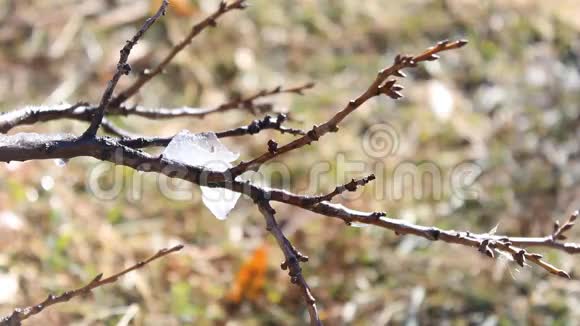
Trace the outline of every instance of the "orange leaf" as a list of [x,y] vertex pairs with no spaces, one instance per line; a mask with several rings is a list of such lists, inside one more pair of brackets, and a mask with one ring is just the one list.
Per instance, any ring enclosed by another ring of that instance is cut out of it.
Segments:
[[267,245],[265,244],[256,249],[253,254],[241,267],[237,274],[236,279],[226,298],[233,303],[240,303],[243,299],[256,300],[262,292],[265,282],[265,276],[267,269]]

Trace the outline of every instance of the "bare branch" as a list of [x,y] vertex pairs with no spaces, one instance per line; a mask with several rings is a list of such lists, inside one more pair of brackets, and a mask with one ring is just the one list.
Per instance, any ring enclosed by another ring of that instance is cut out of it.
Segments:
[[153,24],[158,18],[165,14],[166,8],[168,4],[168,0],[163,0],[161,5],[157,12],[152,17],[148,18],[132,39],[127,42],[120,52],[120,57],[114,74],[112,78],[108,83],[106,88],[103,94],[99,105],[95,112],[90,125],[83,135],[85,137],[93,137],[95,136],[103,118],[110,104],[112,95],[117,84],[122,75],[129,75],[131,68],[127,61],[133,47],[144,34]]
[[547,247],[562,250],[570,254],[580,254],[580,244],[574,243],[560,243],[555,241],[550,237],[539,238],[529,237],[514,237],[485,234],[477,234],[469,232],[443,230],[435,227],[422,226],[409,223],[396,219],[388,218],[385,213],[379,212],[367,213],[349,209],[339,204],[333,204],[325,202],[313,206],[304,208],[326,216],[340,218],[348,224],[355,222],[377,226],[391,230],[400,235],[409,234],[419,236],[432,241],[440,240],[449,243],[460,244],[476,248],[494,259],[495,255],[489,251],[500,250],[505,251],[512,255],[517,263],[523,266],[524,258],[551,273],[566,278],[571,278],[566,272],[542,260],[542,256],[535,253],[530,253],[520,248],[531,247]]
[[[212,108],[195,108],[191,107],[169,108],[147,108],[140,106],[136,106],[126,107],[122,105],[118,106],[114,106],[110,105],[106,113],[107,116],[118,115],[127,116],[132,115],[139,116],[151,119],[169,119],[181,117],[189,117],[202,118],[209,114],[224,112],[235,109],[244,109],[250,111],[255,114],[268,112],[272,111],[273,105],[270,103],[256,103],[256,101],[263,98],[280,94],[302,94],[306,90],[313,87],[314,83],[307,83],[298,86],[285,88],[279,87],[269,90],[264,89],[259,91],[254,94],[229,101]],[[70,119],[82,121],[91,121],[92,116],[96,113],[98,107],[92,106],[85,102],[80,102],[73,105],[37,106],[31,106],[1,114],[0,115],[0,133],[6,133],[13,128],[17,126],[62,119]]]
[[289,272],[291,283],[295,284],[300,287],[302,293],[307,306],[310,317],[310,325],[322,325],[316,305],[316,301],[307,283],[302,274],[300,262],[307,262],[309,258],[299,252],[284,235],[274,216],[275,212],[268,202],[263,200],[258,200],[257,203],[260,211],[266,220],[267,229],[275,238],[285,257],[285,261],[281,265],[281,269],[290,271]]
[[[216,172],[170,160],[163,157],[154,157],[146,153],[125,146],[110,138],[83,139],[68,135],[60,135],[48,138],[44,135],[35,140],[33,134],[18,134],[13,136],[0,136],[0,161],[59,158],[66,159],[81,156],[90,156],[143,171],[156,172],[172,177],[177,177],[200,185],[225,188],[232,176],[225,172]],[[561,243],[553,239],[552,235],[543,238],[511,237],[442,230],[435,228],[409,224],[399,220],[386,218],[384,213],[364,213],[349,209],[341,205],[322,202],[313,205],[313,196],[296,195],[284,190],[261,188],[244,182],[232,181],[231,190],[245,194],[253,198],[265,198],[300,207],[327,216],[339,218],[348,223],[355,222],[374,225],[392,230],[399,234],[412,234],[429,239],[461,244],[479,248],[483,240],[493,242],[495,247],[512,253],[518,249],[510,246],[531,247],[547,247],[562,250],[571,254],[580,253],[580,244],[572,243]],[[539,259],[531,258],[533,254],[525,254],[531,261],[552,273],[563,276],[563,272],[547,265]],[[177,176],[176,171],[181,172]]]
[[561,226],[558,220],[555,221],[554,225],[554,229],[552,234],[551,237],[553,240],[563,240],[567,239],[567,238],[564,233],[568,231],[575,225],[575,221],[578,217],[579,213],[578,211],[574,211],[570,216],[566,222]]
[[318,203],[325,201],[330,201],[335,197],[347,191],[351,192],[355,192],[358,187],[363,187],[367,184],[375,179],[375,175],[373,174],[368,176],[361,179],[353,179],[349,182],[343,185],[336,186],[334,190],[326,195],[314,196],[311,197],[312,203],[310,205]]
[[22,125],[33,124],[37,122],[55,120],[65,118],[74,118],[88,121],[90,120],[91,112],[87,112],[87,107],[89,104],[85,102],[79,102],[73,105],[38,106],[30,106],[20,109],[0,114],[0,133],[6,133],[11,129],[17,126]]
[[45,300],[38,304],[23,308],[17,308],[9,315],[4,317],[0,317],[0,326],[19,326],[23,320],[25,320],[41,312],[46,308],[52,305],[69,301],[71,299],[80,296],[86,295],[96,288],[104,285],[116,282],[120,277],[134,270],[141,268],[155,260],[182,249],[184,245],[178,245],[173,247],[160,250],[154,255],[143,261],[141,261],[124,270],[106,278],[103,278],[103,274],[99,274],[95,277],[87,284],[77,289],[65,292],[59,295],[49,295]]
[[314,87],[314,83],[307,83],[295,87],[283,88],[279,86],[271,90],[261,90],[252,95],[232,100],[213,108],[192,108],[188,107],[176,108],[161,108],[149,109],[138,106],[128,108],[119,106],[118,114],[127,115],[136,115],[152,119],[162,119],[180,117],[185,116],[202,118],[207,115],[211,114],[224,112],[235,109],[242,108],[247,110],[255,114],[268,112],[272,111],[272,104],[268,103],[254,103],[258,99],[275,95],[289,93],[302,95],[304,90]]
[[236,0],[229,4],[224,1],[220,2],[219,8],[212,14],[197,24],[193,26],[190,32],[181,42],[174,46],[170,52],[156,67],[140,76],[133,84],[123,91],[111,101],[111,106],[116,107],[118,106],[136,93],[140,88],[154,77],[161,73],[164,69],[173,59],[176,55],[191,43],[194,38],[206,28],[216,26],[218,19],[223,15],[232,10],[240,10],[245,9],[247,5],[245,0]]
[[[13,161],[52,159],[60,158],[67,159],[84,156],[89,156],[132,168],[141,171],[156,172],[205,186],[226,187],[226,181],[233,178],[226,172],[216,172],[170,160],[161,156],[155,157],[141,151],[130,148],[109,137],[97,137],[93,139],[84,139],[75,137],[71,135],[54,135],[50,136],[34,134],[17,134],[8,136],[0,134],[0,161],[6,162]],[[448,231],[435,228],[410,224],[400,220],[384,218],[385,214],[380,212],[366,213],[349,209],[339,204],[333,204],[326,202],[315,203],[318,196],[299,195],[280,189],[261,188],[245,182],[233,181],[230,190],[245,194],[253,198],[264,198],[303,208],[326,216],[339,218],[348,223],[355,222],[376,225],[394,231],[399,234],[410,234],[420,236],[432,240],[442,240],[446,242],[463,244],[475,247],[479,247],[480,242],[486,239],[494,240],[507,239],[515,246],[526,247],[545,247],[561,250],[571,254],[580,254],[580,244],[574,243],[563,243],[553,239],[552,235],[545,237],[512,237],[493,235],[481,235],[468,232]],[[201,183],[200,177],[203,173],[205,183]],[[175,175],[175,171],[181,171],[180,175]]]
[[[262,120],[254,120],[246,126],[231,129],[215,133],[218,138],[237,137],[247,135],[253,135],[265,130],[276,130],[282,133],[288,133],[294,135],[303,135],[305,132],[301,130],[282,126],[282,125],[286,120],[286,115],[281,113],[274,118],[267,114]],[[120,144],[133,148],[140,148],[152,146],[167,146],[174,136],[164,137],[154,137],[140,136],[117,130],[115,134],[124,133],[123,139],[119,140]]]
[[397,55],[394,62],[391,66],[380,71],[375,79],[365,92],[360,95],[355,99],[350,101],[346,106],[327,121],[320,126],[314,125],[312,129],[304,136],[297,139],[279,148],[276,152],[269,151],[250,161],[241,163],[230,169],[233,176],[237,176],[248,170],[254,170],[258,169],[260,165],[282,154],[310,144],[326,134],[330,132],[334,132],[338,131],[338,124],[350,114],[371,98],[384,94],[394,99],[402,97],[399,91],[402,90],[402,86],[395,84],[395,80],[386,80],[391,76],[405,77],[400,70],[404,68],[412,67],[416,67],[418,63],[425,61],[430,61],[438,59],[437,53],[459,48],[467,44],[467,41],[460,40],[454,42],[444,41],[416,56],[407,56]]
[[108,137],[96,137],[92,138],[78,137],[69,134],[53,135],[43,135],[31,133],[21,133],[13,135],[0,135],[0,162],[52,159],[67,159],[86,156],[113,163],[130,167],[139,171],[161,173],[171,177],[175,177],[175,172],[181,172],[182,178],[199,185],[202,179],[210,185],[217,182],[225,182],[227,173],[208,170],[201,167],[192,166],[168,159],[162,156],[153,156],[145,152],[122,145],[115,139]]

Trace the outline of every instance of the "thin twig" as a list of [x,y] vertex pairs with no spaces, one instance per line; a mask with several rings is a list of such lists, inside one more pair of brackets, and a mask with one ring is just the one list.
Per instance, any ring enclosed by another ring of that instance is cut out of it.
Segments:
[[338,125],[350,114],[370,99],[376,96],[383,94],[395,99],[401,98],[402,96],[399,91],[403,90],[402,86],[395,84],[395,79],[387,80],[390,76],[405,77],[400,69],[411,67],[416,67],[419,62],[438,60],[437,53],[462,47],[467,44],[467,41],[461,40],[452,42],[444,41],[416,56],[409,56],[397,55],[392,65],[380,71],[375,79],[367,89],[355,99],[350,101],[347,105],[328,120],[319,126],[315,125],[306,135],[295,140],[279,148],[276,152],[268,151],[254,159],[247,162],[243,162],[230,169],[231,174],[235,177],[249,170],[256,170],[264,163],[280,155],[310,144],[326,134],[330,132],[334,132],[338,131]]
[[68,301],[73,298],[89,294],[93,290],[98,287],[115,282],[122,276],[134,270],[139,269],[157,259],[182,249],[184,245],[178,245],[173,247],[160,250],[154,255],[143,261],[141,261],[124,270],[106,278],[102,278],[103,274],[99,274],[95,277],[87,284],[77,289],[65,292],[59,295],[49,295],[45,300],[38,304],[23,308],[14,309],[10,315],[0,318],[0,326],[19,326],[23,320],[25,320],[41,312],[46,308],[52,305]]
[[119,137],[123,139],[137,138],[139,136],[121,128],[117,126],[106,118],[103,118],[101,125],[104,131],[109,134],[112,135]]
[[231,100],[216,107],[210,108],[192,108],[188,107],[176,108],[156,108],[152,109],[144,108],[139,106],[129,107],[118,106],[115,113],[123,115],[136,115],[152,119],[160,119],[173,118],[185,116],[202,118],[207,115],[216,113],[220,113],[239,108],[245,109],[254,114],[263,113],[272,111],[273,106],[269,103],[254,103],[259,99],[275,95],[292,93],[302,95],[303,91],[313,87],[314,83],[307,83],[299,86],[284,88],[280,86],[270,90],[264,89],[259,91],[252,95]]
[[[536,238],[532,237],[513,237],[497,235],[471,233],[467,231],[461,231],[445,230],[434,227],[417,225],[386,217],[386,213],[380,212],[367,213],[349,209],[339,204],[333,204],[326,202],[321,203],[310,207],[302,207],[308,210],[327,216],[340,218],[348,224],[359,223],[377,226],[391,230],[400,235],[409,234],[419,236],[432,241],[440,240],[449,243],[459,244],[477,248],[482,252],[493,258],[494,256],[488,249],[493,250],[497,249],[505,251],[514,256],[514,260],[523,266],[524,258],[553,274],[561,277],[570,278],[568,273],[542,260],[542,256],[535,253],[530,253],[522,249],[526,247],[547,247],[561,250],[571,254],[580,254],[580,243],[563,243],[554,241],[551,237]],[[525,256],[520,259],[516,256]]]
[[168,0],[163,0],[157,12],[152,17],[148,18],[131,40],[127,41],[125,45],[120,52],[120,57],[114,74],[111,80],[109,81],[100,101],[99,105],[93,117],[90,125],[84,133],[82,137],[93,137],[95,136],[107,109],[109,107],[114,90],[118,82],[122,75],[129,75],[131,68],[127,61],[133,47],[144,34],[153,24],[158,18],[165,14],[166,8],[168,4]]
[[556,220],[554,224],[553,231],[550,237],[555,241],[558,240],[566,240],[567,238],[568,237],[564,234],[568,231],[575,225],[575,222],[578,217],[579,213],[580,212],[576,211],[575,212],[571,214],[566,222],[562,225],[561,226],[558,220]]
[[[246,126],[240,127],[218,132],[215,133],[218,138],[237,137],[247,135],[253,135],[265,130],[276,130],[282,133],[286,133],[294,135],[303,135],[305,132],[299,129],[286,127],[282,125],[287,119],[285,114],[280,113],[274,118],[268,114],[260,120],[254,120]],[[140,136],[121,131],[117,128],[115,133],[125,138],[119,140],[120,144],[133,148],[141,148],[153,146],[167,146],[174,136],[164,137],[154,137]]]
[[[314,83],[306,83],[292,87],[277,87],[270,90],[266,89],[261,90],[251,95],[230,100],[215,107],[205,108],[186,107],[170,108],[147,108],[140,106],[135,106],[127,107],[122,105],[118,106],[114,106],[110,105],[106,113],[107,116],[119,115],[126,116],[134,115],[150,119],[171,119],[181,117],[189,117],[202,118],[207,115],[215,113],[220,113],[235,109],[244,109],[250,111],[255,114],[269,112],[273,110],[273,103],[256,103],[257,100],[271,96],[288,93],[301,95],[306,90],[313,87]],[[6,133],[16,126],[32,124],[39,122],[44,122],[61,119],[70,119],[82,121],[90,121],[99,107],[91,106],[85,102],[79,102],[73,105],[37,106],[31,106],[0,114],[0,133]]]
[[54,120],[66,118],[75,118],[79,119],[89,121],[90,119],[91,113],[87,112],[88,103],[84,102],[79,102],[72,105],[37,106],[27,106],[27,107],[0,114],[0,133],[6,133],[13,128],[17,126],[24,125],[33,124],[37,122]]
[[316,300],[312,293],[310,288],[303,277],[300,262],[307,262],[309,258],[301,254],[284,235],[274,216],[275,212],[268,202],[263,200],[257,200],[257,204],[266,221],[267,229],[275,238],[285,257],[285,261],[280,265],[283,270],[288,270],[291,281],[291,283],[295,284],[300,288],[309,312],[311,325],[322,325],[316,305]]
[[247,5],[245,0],[237,0],[227,4],[225,1],[221,1],[218,9],[212,14],[200,22],[193,26],[190,32],[183,40],[173,47],[171,51],[167,55],[155,68],[143,74],[130,86],[124,90],[111,101],[112,106],[116,107],[118,106],[136,93],[140,88],[154,77],[161,73],[164,69],[173,59],[176,55],[191,43],[194,38],[206,28],[216,26],[218,19],[223,15],[232,10],[240,10],[245,9]]
[[313,205],[324,201],[330,201],[335,197],[345,192],[353,192],[357,191],[358,187],[363,187],[367,184],[372,181],[376,178],[374,174],[370,175],[360,179],[351,179],[351,181],[347,183],[342,185],[336,186],[334,190],[328,194],[316,196],[312,196],[309,200],[311,200]]

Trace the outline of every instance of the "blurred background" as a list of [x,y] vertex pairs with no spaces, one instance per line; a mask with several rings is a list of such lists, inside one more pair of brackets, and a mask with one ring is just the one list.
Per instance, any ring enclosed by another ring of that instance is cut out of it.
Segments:
[[[563,220],[580,205],[580,9],[576,0],[477,1],[473,0],[343,1],[318,0],[284,1],[252,0],[248,10],[227,13],[214,28],[205,31],[131,102],[149,107],[216,106],[229,99],[279,85],[293,86],[314,80],[316,87],[303,96],[285,95],[270,98],[276,111],[290,111],[290,126],[306,129],[321,122],[367,88],[379,69],[390,64],[397,53],[419,53],[439,40],[465,38],[471,43],[465,48],[441,54],[442,59],[406,72],[404,99],[396,101],[383,97],[370,101],[346,120],[340,131],[265,166],[267,172],[282,164],[290,171],[290,183],[272,179],[270,184],[303,193],[328,192],[340,183],[375,172],[379,179],[354,195],[335,200],[355,209],[386,211],[389,216],[424,225],[482,233],[497,227],[498,235],[547,236],[555,219]],[[14,308],[40,302],[49,293],[57,293],[83,285],[101,272],[108,276],[170,244],[185,243],[186,248],[85,297],[51,307],[25,324],[32,325],[297,325],[309,320],[301,295],[279,267],[283,256],[265,229],[263,218],[251,202],[243,198],[226,221],[217,220],[201,203],[199,189],[155,175],[109,166],[97,182],[105,189],[116,189],[116,195],[104,201],[86,189],[91,171],[104,164],[85,157],[62,164],[49,161],[4,164],[0,168],[0,316]],[[548,261],[572,273],[573,281],[557,278],[536,267],[521,269],[505,260],[492,260],[469,248],[398,235],[375,227],[357,228],[289,206],[274,205],[287,236],[311,259],[302,268],[318,299],[322,318],[330,325],[436,324],[465,325],[575,324],[580,317],[579,259],[551,250],[538,250]],[[0,112],[32,105],[82,101],[97,103],[118,59],[118,52],[159,1],[90,0],[1,0],[0,9]],[[155,65],[193,25],[218,7],[218,1],[173,0],[168,15],[155,24],[135,48],[129,60],[135,73]],[[185,128],[193,132],[218,131],[244,125],[257,117],[243,109],[205,117],[156,121],[135,117],[111,117],[112,122],[134,133],[170,136]],[[445,190],[439,196],[427,192],[413,196],[413,186],[399,183],[394,172],[403,163],[417,167],[426,162],[438,168],[445,185],[459,166],[470,166],[469,197]],[[264,151],[269,138],[285,144],[292,136],[267,132],[222,141],[247,160]],[[87,126],[81,122],[62,120],[15,128],[10,133],[27,131],[81,133]],[[389,126],[384,145],[394,149],[374,156],[363,143],[374,125]],[[192,200],[171,200],[160,192],[159,182],[192,190]],[[384,190],[394,185],[405,192],[399,197]],[[124,89],[134,76],[122,78],[117,90]],[[579,230],[569,232],[569,241],[580,241]],[[313,165],[324,171],[313,181]],[[359,161],[360,172],[346,166]]]

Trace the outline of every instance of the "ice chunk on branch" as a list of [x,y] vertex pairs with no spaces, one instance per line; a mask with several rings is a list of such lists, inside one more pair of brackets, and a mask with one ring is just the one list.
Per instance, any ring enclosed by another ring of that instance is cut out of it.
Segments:
[[[205,132],[196,134],[190,133],[186,129],[175,135],[162,154],[167,158],[191,165],[204,167],[218,172],[222,172],[232,167],[231,163],[239,157],[239,153],[232,152],[225,146],[221,143],[213,132]],[[234,207],[241,194],[222,188],[213,188],[201,186],[203,204],[219,219],[225,219],[229,213]]]

